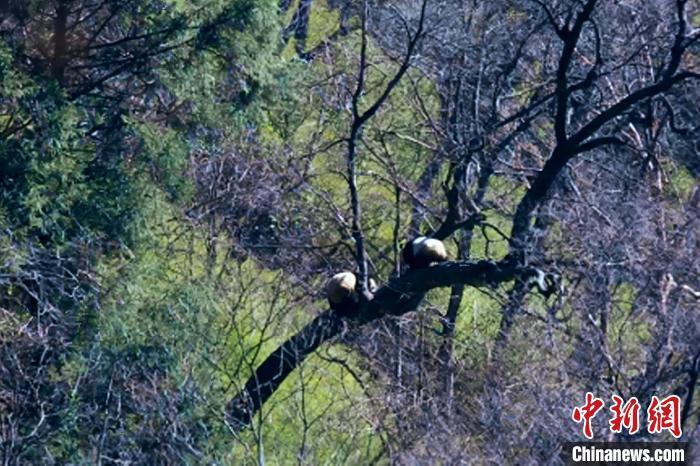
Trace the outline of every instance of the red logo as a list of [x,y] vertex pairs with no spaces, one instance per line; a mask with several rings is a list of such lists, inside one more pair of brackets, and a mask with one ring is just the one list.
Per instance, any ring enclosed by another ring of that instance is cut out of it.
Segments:
[[656,396],[652,396],[651,402],[647,410],[648,424],[648,429],[649,433],[659,433],[667,429],[675,438],[679,438],[682,434],[680,422],[680,397],[676,395],[671,395],[661,400]]
[[[647,409],[647,431],[651,434],[657,434],[666,430],[676,438],[680,438],[682,434],[680,419],[680,409],[681,401],[679,396],[671,395],[661,400],[656,396],[652,396],[651,401]],[[626,403],[619,395],[612,395],[613,404],[610,408],[612,415],[609,425],[611,432],[621,433],[623,428],[627,429],[631,436],[640,430],[640,403],[636,397],[631,397]],[[583,435],[589,439],[593,439],[592,420],[605,405],[603,400],[594,396],[591,392],[587,392],[585,398],[585,405],[574,407],[571,419],[577,423],[583,423]]]
[[578,423],[584,422],[583,431],[584,435],[589,439],[593,438],[591,422],[595,416],[604,406],[603,400],[595,397],[591,392],[586,392],[586,403],[580,407],[575,407],[572,414],[572,419]]
[[613,395],[612,397],[614,404],[610,409],[613,413],[613,418],[609,421],[611,431],[619,434],[622,430],[622,426],[628,429],[629,434],[636,434],[639,430],[639,417],[640,405],[638,399],[635,397],[630,398],[623,406],[623,399],[617,395]]

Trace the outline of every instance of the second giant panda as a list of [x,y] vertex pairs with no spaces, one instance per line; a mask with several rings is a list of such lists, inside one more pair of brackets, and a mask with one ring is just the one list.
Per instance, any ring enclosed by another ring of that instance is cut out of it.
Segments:
[[444,243],[437,239],[422,236],[416,238],[411,241],[407,242],[403,249],[402,254],[404,262],[411,268],[424,268],[434,263],[447,261],[448,257]]

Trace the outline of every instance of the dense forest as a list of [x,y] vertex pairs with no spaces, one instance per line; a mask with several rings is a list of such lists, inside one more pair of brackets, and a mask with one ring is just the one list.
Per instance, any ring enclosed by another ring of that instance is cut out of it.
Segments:
[[[679,396],[681,440],[700,446],[700,4],[689,0],[1,0],[0,5],[0,458],[4,464],[560,464],[564,442],[584,439],[571,413],[588,391],[603,399],[637,397],[644,411],[654,397]],[[420,235],[442,241],[448,259],[418,268],[405,255]],[[595,440],[673,440],[668,432],[613,433],[603,411],[592,423]],[[328,279],[342,271],[353,272],[352,301],[341,310],[327,301]]]

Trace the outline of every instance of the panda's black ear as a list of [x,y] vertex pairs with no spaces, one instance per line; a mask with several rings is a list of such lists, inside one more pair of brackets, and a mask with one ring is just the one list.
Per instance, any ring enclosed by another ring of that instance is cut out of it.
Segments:
[[562,291],[561,278],[558,274],[552,273],[544,273],[544,279],[545,289],[540,291],[540,292],[547,300],[551,295]]
[[412,239],[406,239],[400,246],[400,250],[402,254],[408,254],[412,253],[412,245],[414,240]]

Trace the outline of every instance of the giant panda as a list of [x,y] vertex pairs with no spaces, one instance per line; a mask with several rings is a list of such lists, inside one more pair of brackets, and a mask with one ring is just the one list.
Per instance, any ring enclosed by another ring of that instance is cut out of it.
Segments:
[[[336,274],[328,280],[326,287],[326,295],[331,309],[337,311],[339,315],[346,316],[352,313],[356,308],[359,302],[359,298],[356,290],[357,282],[357,278],[354,273],[345,271]],[[368,283],[369,291],[373,293],[377,288],[376,282],[373,278],[369,278]]]
[[446,249],[442,241],[434,238],[428,238],[424,236],[420,236],[406,243],[403,249],[402,254],[404,262],[409,268],[424,268],[434,263],[447,261],[448,258]]
[[530,289],[537,287],[538,291],[546,298],[547,298],[557,291],[559,285],[558,282],[558,278],[555,274],[546,273],[538,269],[537,269],[527,277],[526,284]]

